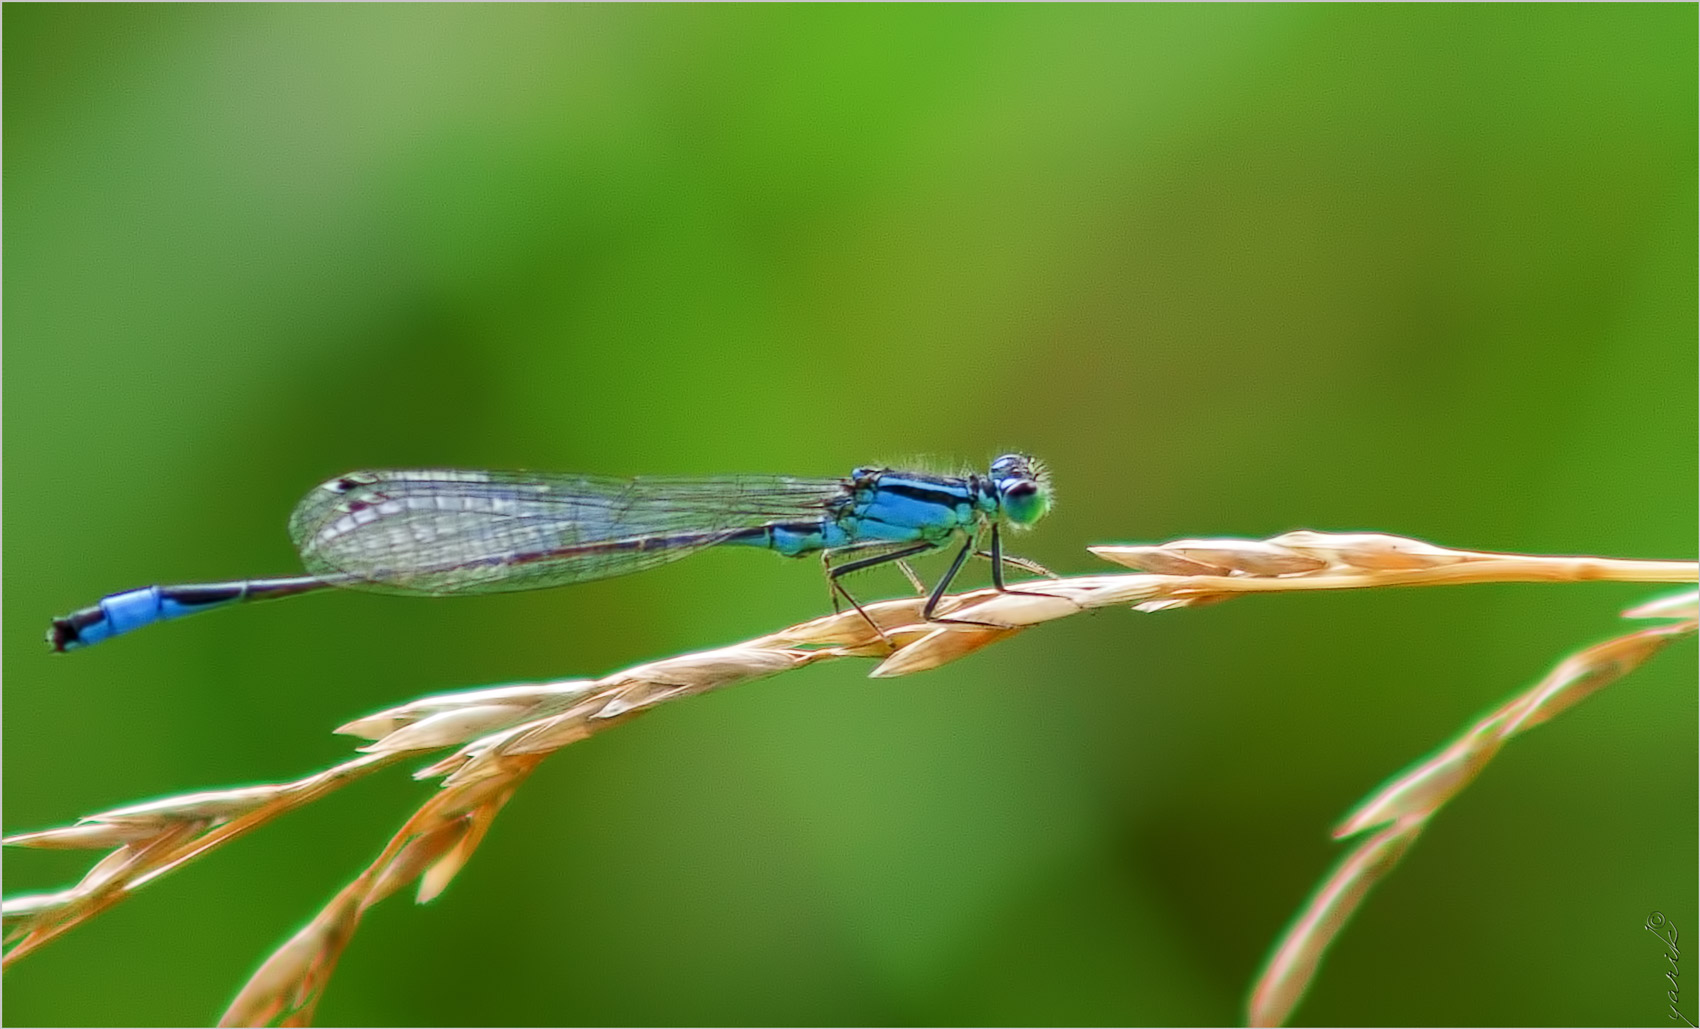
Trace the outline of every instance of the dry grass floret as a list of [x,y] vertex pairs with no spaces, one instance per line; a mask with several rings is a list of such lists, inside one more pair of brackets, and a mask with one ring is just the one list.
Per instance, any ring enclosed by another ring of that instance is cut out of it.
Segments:
[[[1184,540],[1158,546],[1104,546],[1092,551],[1137,572],[1028,581],[1003,594],[985,589],[945,598],[935,622],[920,621],[923,598],[888,601],[804,623],[748,642],[637,666],[603,678],[481,689],[430,696],[346,724],[336,731],[368,740],[359,757],[298,781],[179,796],[92,815],[68,827],[10,837],[7,846],[109,851],[78,884],[62,892],[6,899],[7,966],[121,901],[135,890],[244,833],[366,775],[424,751],[459,748],[415,775],[442,778],[441,788],[399,829],[375,860],[253,974],[221,1020],[226,1025],[307,1025],[339,957],[368,908],[415,881],[421,903],[438,895],[469,860],[497,813],[536,766],[551,753],[672,700],[759,679],[825,660],[883,657],[871,675],[889,677],[933,669],[1035,625],[1092,609],[1126,605],[1149,612],[1214,603],[1245,593],[1496,582],[1625,581],[1694,583],[1696,563],[1518,555],[1451,550],[1394,535],[1300,532],[1263,540]],[[1393,867],[1433,813],[1472,779],[1505,741],[1564,710],[1628,671],[1674,639],[1695,634],[1695,592],[1631,610],[1628,615],[1674,621],[1586,649],[1364,804],[1335,833],[1340,837],[1386,825],[1356,849],[1322,886],[1279,944],[1252,995],[1250,1018],[1255,1025],[1278,1024],[1286,1018],[1314,976],[1320,957],[1369,888]]]

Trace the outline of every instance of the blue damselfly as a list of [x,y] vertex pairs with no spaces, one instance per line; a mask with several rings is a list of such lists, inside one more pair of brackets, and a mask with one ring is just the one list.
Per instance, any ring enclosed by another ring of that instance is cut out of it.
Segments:
[[308,575],[190,585],[154,586],[117,593],[53,622],[47,638],[56,651],[85,647],[156,622],[243,602],[272,599],[335,587],[402,594],[444,596],[549,588],[647,570],[712,546],[750,546],[792,557],[821,554],[834,592],[862,610],[839,581],[843,575],[965,541],[930,595],[922,616],[931,620],[948,586],[971,554],[989,557],[995,586],[1003,590],[1005,561],[1043,572],[1037,565],[1004,555],[1000,529],[1030,527],[1048,511],[1051,499],[1047,474],[1033,458],[1012,454],[996,458],[985,475],[942,476],[874,467],[857,468],[846,478],[799,478],[751,475],[617,479],[597,476],[449,470],[365,471],[339,476],[314,489],[297,505],[288,527]]

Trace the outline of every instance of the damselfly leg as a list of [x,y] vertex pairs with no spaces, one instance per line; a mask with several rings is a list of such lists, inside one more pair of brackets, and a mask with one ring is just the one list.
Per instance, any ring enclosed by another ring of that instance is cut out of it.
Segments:
[[987,557],[991,563],[994,588],[1001,593],[1016,593],[1035,596],[1056,596],[1041,591],[1023,589],[1013,590],[1007,587],[1004,576],[1004,562],[1053,578],[1057,576],[1036,563],[1020,558],[1005,555],[1002,550],[999,526],[994,522],[990,527],[990,551],[973,550],[978,539],[972,537],[934,592],[922,614],[928,621],[996,627],[1004,627],[996,623],[937,616],[934,612],[949,583],[971,550],[975,556]]
[[[834,609],[838,611],[838,597],[842,596],[882,638],[886,638],[884,632],[839,580],[843,575],[894,562],[901,562],[906,558],[934,549],[934,545],[928,541],[907,546],[891,549],[877,555],[861,558],[835,566],[828,565],[828,581],[833,594]],[[829,554],[822,563],[831,560]]]

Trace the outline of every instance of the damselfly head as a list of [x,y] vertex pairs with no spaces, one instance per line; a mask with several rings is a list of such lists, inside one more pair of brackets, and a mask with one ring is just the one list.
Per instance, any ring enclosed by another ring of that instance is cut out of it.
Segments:
[[989,471],[990,477],[998,493],[1003,518],[1013,527],[1022,528],[1033,525],[1046,514],[1051,504],[1050,478],[1047,469],[1036,460],[1026,455],[1008,454],[993,460]]

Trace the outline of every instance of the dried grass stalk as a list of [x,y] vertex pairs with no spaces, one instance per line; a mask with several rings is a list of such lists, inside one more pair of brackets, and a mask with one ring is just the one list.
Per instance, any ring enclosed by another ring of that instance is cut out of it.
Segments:
[[1436,813],[1471,782],[1509,739],[1546,721],[1632,671],[1670,643],[1696,634],[1696,601],[1700,594],[1691,591],[1630,609],[1624,617],[1678,618],[1675,623],[1641,630],[1588,647],[1562,661],[1538,683],[1465,730],[1455,740],[1372,795],[1333,830],[1336,838],[1349,837],[1383,825],[1381,831],[1360,841],[1324,881],[1276,945],[1254,987],[1249,1005],[1249,1023],[1254,1026],[1278,1026],[1284,1024],[1313,980],[1322,957],[1371,888],[1387,876]]
[[[1027,581],[1006,592],[980,590],[945,598],[936,621],[921,621],[922,599],[893,600],[814,620],[737,645],[644,664],[600,679],[517,685],[434,695],[350,722],[336,731],[366,739],[362,756],[296,782],[188,795],[89,816],[72,826],[6,838],[14,846],[111,850],[76,886],[63,892],[5,900],[9,964],[123,899],[137,888],[249,830],[388,764],[423,751],[459,748],[415,775],[442,778],[441,788],[407,821],[369,867],[261,966],[226,1012],[222,1025],[306,1025],[337,962],[367,908],[416,881],[420,902],[438,895],[467,862],[503,804],[546,755],[670,701],[848,656],[884,658],[871,674],[885,678],[935,668],[1044,622],[1112,605],[1154,611],[1212,603],[1250,592],[1513,581],[1695,581],[1695,563],[1528,556],[1451,550],[1391,535],[1294,532],[1269,540],[1180,541],[1156,547],[1097,547],[1094,552],[1139,572]],[[1340,884],[1307,939],[1320,942],[1308,958],[1295,951],[1283,982],[1306,982],[1327,940],[1375,876],[1370,872],[1395,860],[1399,846],[1354,865],[1362,870]],[[1544,709],[1578,700],[1577,689],[1559,689],[1539,705]]]

